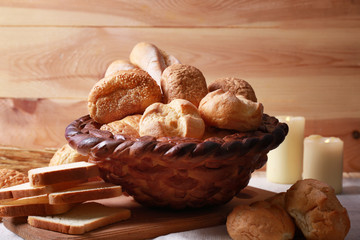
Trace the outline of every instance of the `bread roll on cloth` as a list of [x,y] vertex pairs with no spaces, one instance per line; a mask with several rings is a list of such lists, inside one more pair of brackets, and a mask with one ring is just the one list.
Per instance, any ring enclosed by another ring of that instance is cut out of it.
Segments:
[[199,111],[202,117],[207,125],[225,129],[230,129],[237,130],[242,132],[255,130],[259,127],[262,121],[263,107],[261,103],[254,102],[245,98],[245,97],[239,95],[235,95],[234,93],[229,91],[225,92],[221,89],[216,90],[208,93],[201,101],[199,105]]
[[232,212],[228,215],[226,225],[228,233],[233,240],[253,239],[260,240],[284,240],[293,239],[295,231],[295,226],[290,216],[286,212],[285,210],[278,206],[265,201],[260,201],[249,205],[240,205],[234,208]]
[[128,115],[137,114],[141,114],[147,107],[153,103],[161,101],[162,97],[160,88],[150,76],[149,74],[142,70],[138,69],[119,71],[114,75],[111,75],[102,79],[95,84],[91,90],[88,97],[88,108],[91,118],[100,123],[109,123],[123,118]]
[[345,238],[350,228],[350,220],[346,209],[341,204],[334,193],[334,189],[325,183],[312,179],[298,180],[286,193],[285,198],[285,206],[288,213],[294,218],[296,225],[300,228],[306,239],[315,240],[340,240]]
[[186,100],[180,99],[176,99],[169,103],[170,104],[155,103],[148,107],[145,111],[140,121],[139,130],[141,136],[145,136],[147,135],[155,137],[185,137],[200,138],[203,136],[205,129],[205,124],[199,113],[197,109],[193,104]]
[[168,103],[175,99],[184,99],[189,101],[198,107],[201,100],[208,92],[205,78],[199,69],[189,65],[181,64],[175,64],[166,68],[163,73],[161,79],[161,86],[163,93],[165,103]]

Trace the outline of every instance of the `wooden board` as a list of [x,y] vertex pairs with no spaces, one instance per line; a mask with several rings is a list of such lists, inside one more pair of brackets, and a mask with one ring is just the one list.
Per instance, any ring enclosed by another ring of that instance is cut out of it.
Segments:
[[236,198],[230,202],[222,206],[196,210],[186,210],[178,211],[160,210],[147,208],[140,205],[134,201],[129,197],[120,197],[98,201],[108,206],[121,206],[129,208],[132,212],[132,216],[129,220],[117,223],[94,230],[83,235],[71,235],[35,228],[25,223],[13,221],[7,218],[3,219],[5,227],[26,240],[43,240],[62,239],[66,240],[103,239],[123,239],[132,240],[153,238],[170,233],[184,231],[225,224],[227,216],[235,206],[242,204],[248,204],[255,201],[262,200],[274,195],[275,193],[260,189],[247,186]]

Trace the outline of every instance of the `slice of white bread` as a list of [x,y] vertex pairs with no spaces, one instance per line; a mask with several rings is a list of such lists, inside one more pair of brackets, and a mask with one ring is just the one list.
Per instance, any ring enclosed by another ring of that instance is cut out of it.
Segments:
[[4,200],[0,202],[0,217],[16,217],[20,216],[39,215],[51,215],[58,214],[66,212],[71,209],[74,204],[63,204],[53,205],[49,204],[48,195],[46,194],[41,195],[13,200]]
[[86,179],[93,177],[99,176],[99,170],[97,165],[92,163],[84,162],[74,162],[76,163],[62,164],[64,165],[51,166],[40,168],[32,169],[28,171],[29,180],[31,185],[36,187],[50,185],[79,180]]
[[77,186],[72,188],[66,189],[60,192],[49,193],[49,204],[53,204],[76,203],[81,202],[98,199],[108,198],[120,196],[122,194],[122,190],[120,186],[105,182],[101,181],[96,181],[92,182],[89,182],[77,185]]
[[130,210],[122,208],[117,208],[107,207],[98,203],[92,202],[89,202],[78,205],[66,213],[54,216],[28,216],[28,223],[32,226],[40,228],[64,233],[71,234],[81,234],[106,225],[130,218]]

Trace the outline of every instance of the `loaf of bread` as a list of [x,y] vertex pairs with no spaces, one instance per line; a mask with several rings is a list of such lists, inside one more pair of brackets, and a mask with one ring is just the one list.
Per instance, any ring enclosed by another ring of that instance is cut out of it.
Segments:
[[139,137],[139,123],[142,116],[143,115],[137,114],[133,115],[129,115],[124,118],[123,119],[108,123],[101,126],[100,130],[105,130],[110,132],[114,135],[120,134],[122,135],[126,135],[134,137]]
[[306,239],[315,240],[315,239],[320,240],[340,240],[345,238],[350,228],[350,220],[346,209],[340,203],[335,194],[334,189],[325,183],[312,179],[307,179],[303,180],[300,180],[293,185],[286,193],[285,198],[285,206],[288,213],[294,218],[296,225],[300,228]]
[[135,69],[137,67],[131,63],[127,60],[115,60],[109,65],[105,73],[104,77],[106,77],[112,75],[118,71],[127,70]]
[[73,163],[59,165],[46,167],[33,169],[29,170],[28,174],[31,186],[35,186],[36,187],[49,185],[80,180],[87,180],[92,177],[96,177],[99,176],[99,170],[97,165],[93,163],[85,162],[77,162]]
[[54,216],[28,216],[28,223],[32,226],[40,228],[59,232],[69,234],[82,234],[84,233],[100,227],[130,218],[131,213],[128,209],[107,207],[95,202],[89,202],[78,205],[66,213]]

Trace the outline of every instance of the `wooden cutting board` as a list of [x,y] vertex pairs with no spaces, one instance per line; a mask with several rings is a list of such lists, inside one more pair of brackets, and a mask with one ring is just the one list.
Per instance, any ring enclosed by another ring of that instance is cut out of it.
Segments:
[[171,233],[196,229],[224,224],[227,216],[235,206],[242,204],[249,204],[255,201],[262,200],[275,194],[275,193],[260,189],[247,186],[237,197],[228,203],[222,206],[193,210],[185,210],[177,211],[154,209],[144,207],[137,203],[130,197],[123,196],[115,198],[99,200],[98,202],[108,206],[121,206],[131,209],[132,217],[128,220],[103,227],[92,231],[82,235],[70,235],[41,229],[33,227],[27,224],[25,218],[4,218],[3,221],[6,228],[23,238],[27,240],[41,240],[62,239],[66,240],[105,239],[126,239],[130,240],[156,238],[155,237]]

